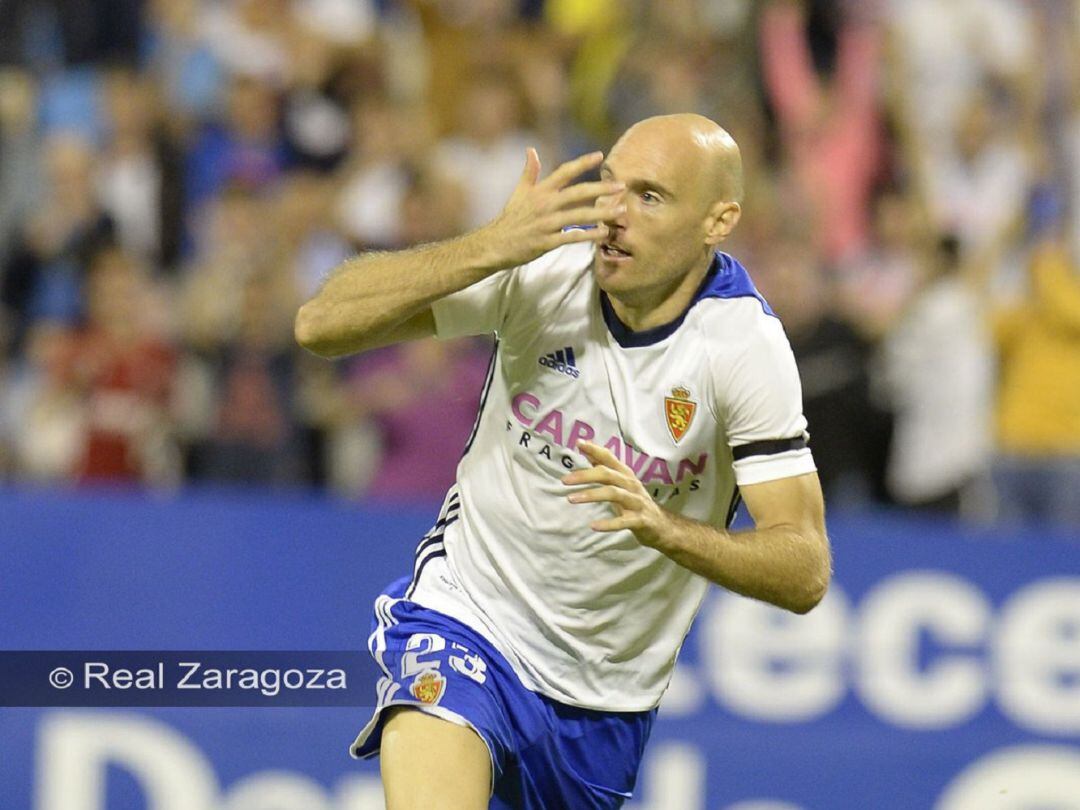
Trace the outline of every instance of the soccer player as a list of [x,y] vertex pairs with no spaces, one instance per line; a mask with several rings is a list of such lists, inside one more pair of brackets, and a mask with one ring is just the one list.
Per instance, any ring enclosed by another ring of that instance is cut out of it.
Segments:
[[[296,339],[318,355],[335,356],[411,339],[496,333],[497,341],[475,425],[436,524],[418,545],[414,570],[377,599],[369,647],[381,669],[375,714],[352,745],[354,757],[380,756],[388,810],[618,808],[631,794],[646,740],[679,649],[710,583],[802,614],[825,594],[832,571],[820,488],[809,448],[796,367],[782,327],[738,261],[716,248],[739,222],[742,179],[738,147],[722,127],[699,115],[648,118],[629,129],[606,155],[588,154],[559,166],[543,180],[536,151],[528,150],[523,175],[501,214],[488,225],[455,239],[395,252],[364,254],[341,266],[296,317]],[[754,520],[754,530],[727,531],[740,497]],[[599,165],[600,181],[573,182]]]

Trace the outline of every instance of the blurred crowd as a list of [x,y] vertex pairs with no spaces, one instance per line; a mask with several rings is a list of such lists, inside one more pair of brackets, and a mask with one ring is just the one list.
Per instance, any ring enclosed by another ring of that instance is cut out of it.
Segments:
[[520,174],[526,146],[537,145],[545,166],[611,143],[630,123],[653,114],[696,110],[730,130],[742,147],[748,185],[742,224],[724,248],[742,260],[783,321],[799,362],[813,447],[831,505],[891,504],[983,521],[1042,520],[1080,527],[1080,6],[1075,0],[117,0],[7,0],[0,35],[0,480],[137,484],[160,489],[196,482],[323,487],[344,495],[394,499],[441,496],[471,428],[490,350],[487,341],[419,342],[333,363],[303,354],[292,342],[293,313],[340,261],[357,252],[444,238],[484,223],[498,212]]

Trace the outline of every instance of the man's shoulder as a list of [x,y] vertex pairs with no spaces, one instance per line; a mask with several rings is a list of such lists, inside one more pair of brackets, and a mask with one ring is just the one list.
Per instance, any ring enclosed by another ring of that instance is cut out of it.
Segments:
[[761,339],[784,338],[783,329],[778,318],[767,301],[757,289],[750,275],[742,264],[728,254],[717,252],[715,271],[697,297],[691,317],[710,342],[732,346],[745,345]]
[[749,272],[739,261],[729,254],[717,251],[715,255],[713,269],[707,282],[698,295],[698,301],[737,301],[741,299],[751,299],[757,302],[763,314],[776,318],[775,314],[766,300],[757,289]]

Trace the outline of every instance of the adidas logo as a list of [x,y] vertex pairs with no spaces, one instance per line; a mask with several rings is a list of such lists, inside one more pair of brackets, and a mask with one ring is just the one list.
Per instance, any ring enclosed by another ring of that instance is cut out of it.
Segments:
[[575,378],[579,377],[580,372],[576,365],[573,347],[568,346],[555,352],[541,356],[538,360],[538,364]]

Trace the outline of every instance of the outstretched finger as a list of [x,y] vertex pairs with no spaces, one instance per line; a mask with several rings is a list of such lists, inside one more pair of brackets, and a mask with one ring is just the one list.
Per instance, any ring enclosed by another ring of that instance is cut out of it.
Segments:
[[570,185],[558,192],[556,197],[559,207],[564,207],[586,201],[595,200],[600,197],[618,194],[624,191],[626,187],[624,183],[612,181],[589,181]]
[[632,473],[629,467],[617,458],[609,449],[588,441],[580,441],[577,446],[590,462],[595,466],[604,467],[623,474]]
[[562,164],[553,171],[542,183],[548,186],[559,189],[567,185],[576,177],[599,166],[603,159],[603,153],[599,151],[583,155]]
[[627,208],[621,203],[613,203],[605,202],[604,204],[567,209],[552,215],[553,226],[559,228],[589,225],[595,225],[602,222],[607,222],[623,215]]
[[588,468],[576,470],[562,477],[561,482],[568,486],[598,484],[608,484],[623,485],[625,476],[618,471],[607,467],[597,466]]
[[572,503],[608,502],[624,509],[631,509],[640,508],[640,504],[634,494],[618,486],[601,486],[575,492],[567,496],[567,500]]
[[612,532],[624,530],[633,530],[637,528],[641,525],[641,519],[639,515],[633,512],[624,512],[623,514],[610,518],[597,520],[590,523],[590,529],[597,532]]

